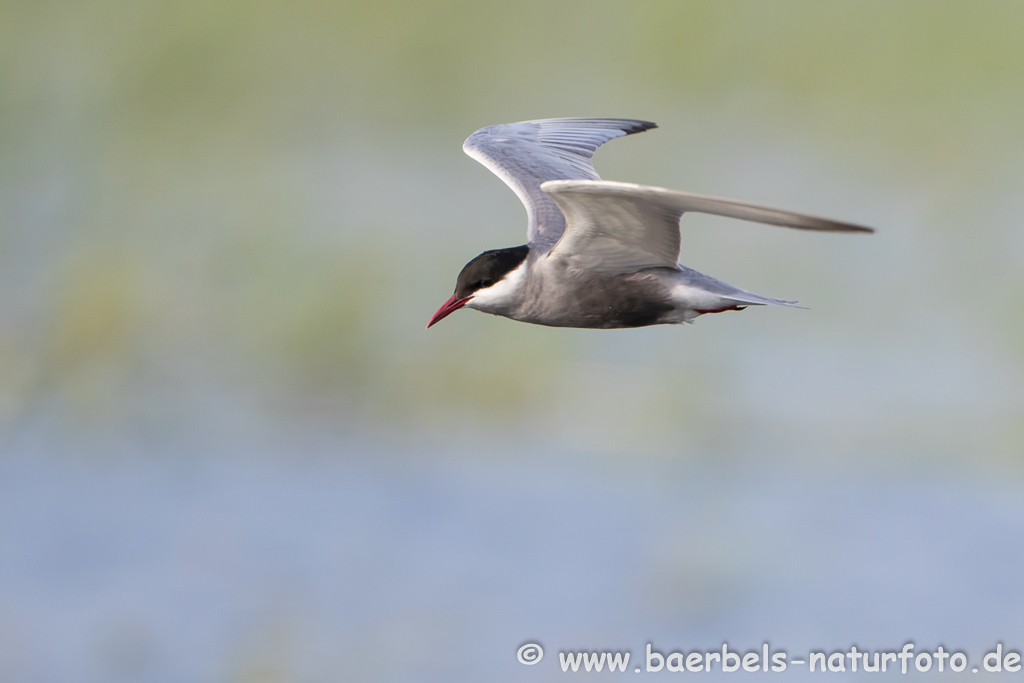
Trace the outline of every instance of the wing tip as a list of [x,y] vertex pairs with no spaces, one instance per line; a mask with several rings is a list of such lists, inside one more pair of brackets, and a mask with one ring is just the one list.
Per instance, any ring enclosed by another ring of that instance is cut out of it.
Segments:
[[851,233],[868,234],[873,234],[877,232],[875,228],[870,227],[857,224],[848,224],[850,229],[846,230]]
[[643,120],[633,120],[634,127],[627,131],[627,135],[638,133],[658,128],[659,126],[654,122]]
[[651,121],[629,118],[607,117],[559,117],[555,118],[535,119],[519,122],[521,123],[546,124],[553,125],[578,125],[586,127],[591,127],[617,129],[628,135],[658,128],[657,124]]
[[825,225],[809,227],[797,226],[787,226],[811,231],[840,233],[853,234],[872,234],[876,233],[876,229],[858,224],[820,218],[812,216],[809,218],[814,218],[825,223]]
[[463,144],[463,150],[468,154],[481,140],[498,131],[525,124],[556,125],[569,126],[576,125],[587,128],[600,128],[618,132],[611,137],[626,136],[657,128],[658,124],[646,120],[622,118],[587,118],[578,117],[574,118],[554,118],[527,120],[514,123],[489,125],[479,129],[466,138]]
[[645,120],[622,118],[609,118],[605,119],[591,119],[595,121],[618,124],[622,127],[618,128],[626,135],[630,135],[639,133],[658,128],[658,125],[654,122]]

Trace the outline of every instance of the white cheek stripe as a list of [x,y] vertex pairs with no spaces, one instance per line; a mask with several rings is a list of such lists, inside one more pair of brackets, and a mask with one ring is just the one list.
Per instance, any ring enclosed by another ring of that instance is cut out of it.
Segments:
[[522,264],[505,276],[502,280],[487,288],[479,290],[473,294],[466,307],[485,310],[491,307],[511,303],[514,299],[525,279],[527,270],[527,263],[525,259]]

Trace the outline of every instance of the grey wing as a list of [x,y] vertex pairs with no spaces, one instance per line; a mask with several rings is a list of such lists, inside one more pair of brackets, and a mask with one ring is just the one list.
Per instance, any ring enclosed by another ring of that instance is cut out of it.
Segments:
[[593,154],[600,145],[614,138],[655,128],[655,123],[640,120],[599,118],[564,118],[528,121],[490,126],[477,131],[466,140],[463,146],[464,151],[498,176],[514,191],[526,207],[528,215],[528,244],[543,251],[551,248],[561,236],[565,228],[565,218],[556,204],[540,187],[543,182],[558,179],[599,180],[591,161]]
[[640,268],[660,266],[676,267],[680,246],[679,221],[684,212],[693,211],[799,229],[830,232],[851,232],[872,233],[873,228],[727,199],[614,181],[556,180],[543,183],[542,189],[552,197],[566,217],[567,227],[563,236],[551,251],[551,256],[565,259],[581,267],[612,272],[626,272]]

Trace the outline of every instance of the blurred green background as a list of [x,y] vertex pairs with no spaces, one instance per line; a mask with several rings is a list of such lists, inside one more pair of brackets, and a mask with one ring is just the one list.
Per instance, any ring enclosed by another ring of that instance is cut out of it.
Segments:
[[[875,447],[897,436],[986,455],[1020,447],[1022,328],[1013,312],[1022,302],[1017,224],[1024,66],[1024,12],[1015,3],[755,2],[526,3],[510,7],[484,3],[4,2],[0,19],[3,325],[3,417],[12,426],[46,400],[79,430],[165,429],[208,416],[195,392],[236,390],[282,421],[316,416],[354,428],[425,431],[455,412],[464,428],[511,429],[524,417],[536,418],[543,437],[630,450],[649,439],[659,453],[684,434],[714,447],[737,420],[768,422],[782,430],[780,446],[831,444],[833,429]],[[881,235],[870,240],[794,235],[699,217],[687,218],[683,262],[751,289],[801,299],[812,312],[760,311],[702,321],[697,327],[600,335],[536,329],[465,314],[424,335],[420,323],[447,294],[461,265],[480,250],[521,243],[525,219],[515,197],[458,149],[463,137],[484,124],[559,115],[634,116],[659,121],[661,130],[609,145],[596,159],[604,176],[742,198],[875,224]],[[771,399],[814,391],[813,425]],[[182,396],[171,412],[139,397],[152,391]],[[622,380],[634,390],[594,392],[594,385]],[[750,379],[748,365],[774,366],[771,377]],[[625,415],[607,435],[605,413]]]
[[[631,471],[640,489],[672,468],[761,466],[809,477],[933,476],[943,483],[970,479],[983,500],[990,481],[1017,482],[1024,437],[1023,231],[1024,6],[1014,2],[869,1],[376,2],[163,2],[4,0],[0,4],[0,426],[8,501],[16,484],[36,493],[22,502],[51,512],[38,518],[9,502],[0,521],[12,557],[0,603],[0,634],[33,646],[0,659],[17,680],[57,680],[43,653],[71,641],[66,667],[109,674],[85,632],[111,615],[100,606],[56,642],[37,634],[60,615],[20,595],[39,566],[25,539],[42,538],[61,548],[113,471],[129,478],[113,495],[147,538],[148,508],[128,494],[145,467],[228,483],[264,466],[301,488],[330,470],[342,481],[373,481],[385,502],[417,495],[391,485],[411,467],[429,482],[470,469],[515,501],[522,472],[559,482],[565,467],[611,482]],[[603,177],[744,199],[875,226],[875,237],[808,235],[696,215],[684,218],[682,263],[752,291],[800,300],[810,310],[757,310],[702,318],[693,326],[607,332],[546,329],[464,311],[424,331],[464,263],[482,250],[523,243],[526,215],[511,191],[459,149],[464,138],[482,125],[554,116],[622,116],[654,120],[660,129],[608,144],[594,160]],[[199,679],[312,680],[298,664],[235,666],[240,631],[228,618],[211,636]],[[191,650],[155,634],[126,678],[173,681],[180,671],[160,663]],[[327,537],[377,553],[423,513],[411,503],[393,527],[359,526]],[[103,594],[70,587],[80,563],[62,554],[50,584],[32,584],[41,597],[67,587],[70,602]],[[423,660],[415,651],[382,678],[402,681],[413,672],[457,679],[445,658]],[[397,615],[360,652],[423,637]],[[188,509],[191,489],[162,488],[158,473],[150,484],[169,510]],[[545,618],[523,618],[518,634],[499,644],[511,652]],[[265,520],[242,511],[237,523],[258,539]],[[110,545],[131,556],[135,541],[111,530]],[[211,483],[204,514],[219,511],[219,486]],[[241,592],[224,612],[237,615],[253,594]],[[355,477],[342,462],[381,462]],[[452,625],[477,622],[438,607]],[[853,518],[874,504],[855,498]],[[297,538],[310,518],[291,518]],[[477,512],[459,508],[451,527]],[[363,623],[340,609],[338,623]],[[608,495],[597,483],[588,501]]]

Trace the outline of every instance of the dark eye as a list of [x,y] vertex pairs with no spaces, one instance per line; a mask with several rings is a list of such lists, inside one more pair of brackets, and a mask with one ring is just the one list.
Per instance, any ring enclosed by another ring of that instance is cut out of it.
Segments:
[[485,279],[478,282],[478,289],[481,289],[489,287],[493,285],[494,281],[489,279]]

